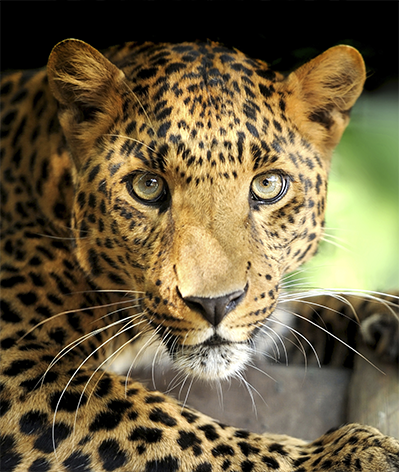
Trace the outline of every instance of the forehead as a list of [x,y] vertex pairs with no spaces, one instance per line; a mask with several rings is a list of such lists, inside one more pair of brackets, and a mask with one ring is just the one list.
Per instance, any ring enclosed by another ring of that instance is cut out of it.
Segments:
[[245,161],[254,170],[266,163],[278,159],[286,147],[295,142],[295,133],[286,116],[286,103],[289,93],[282,86],[283,75],[270,70],[264,61],[251,59],[239,51],[228,49],[214,43],[185,43],[177,45],[166,44],[156,45],[148,43],[139,46],[133,44],[125,46],[123,50],[114,52],[110,59],[123,70],[128,80],[133,98],[131,102],[136,111],[132,119],[126,119],[126,134],[144,142],[156,152],[150,160],[151,167],[160,166],[161,170],[173,160],[171,156],[177,156],[185,170],[198,163],[210,170],[216,167],[224,174],[235,164],[243,165]]

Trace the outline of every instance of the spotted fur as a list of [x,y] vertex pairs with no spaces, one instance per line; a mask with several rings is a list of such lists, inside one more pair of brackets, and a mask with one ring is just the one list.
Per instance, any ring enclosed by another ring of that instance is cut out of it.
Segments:
[[250,358],[255,338],[277,306],[282,276],[298,267],[314,254],[323,231],[327,180],[331,154],[349,120],[349,113],[363,87],[365,72],[361,54],[347,46],[334,47],[286,77],[270,70],[265,63],[215,43],[153,44],[130,43],[107,50],[103,55],[82,41],[68,40],[57,45],[50,55],[47,70],[13,73],[2,80],[2,114],[3,269],[1,395],[2,471],[138,471],[152,472],[281,471],[393,471],[398,469],[399,442],[370,427],[349,425],[330,432],[310,445],[286,436],[259,435],[222,425],[158,392],[149,392],[139,383],[107,370],[108,362],[131,349],[131,358],[154,343],[186,374],[205,379],[225,379],[241,371]]

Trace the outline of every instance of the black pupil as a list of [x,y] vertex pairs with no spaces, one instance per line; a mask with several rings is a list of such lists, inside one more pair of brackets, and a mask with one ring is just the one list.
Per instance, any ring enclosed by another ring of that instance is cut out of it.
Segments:
[[156,186],[156,179],[150,179],[145,182],[146,187],[149,187]]

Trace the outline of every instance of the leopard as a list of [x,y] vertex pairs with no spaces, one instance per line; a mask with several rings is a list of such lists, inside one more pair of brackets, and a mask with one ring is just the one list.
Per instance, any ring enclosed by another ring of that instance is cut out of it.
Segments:
[[[315,254],[324,229],[327,185],[332,153],[349,121],[351,110],[362,91],[367,72],[360,52],[349,46],[337,45],[285,75],[274,71],[265,62],[213,41],[178,43],[129,42],[100,52],[82,40],[68,39],[54,46],[45,69],[4,73],[2,80],[2,173],[2,303],[0,392],[1,398],[1,471],[13,472],[112,472],[317,472],[393,472],[399,470],[399,441],[370,426],[351,424],[338,426],[312,442],[274,433],[254,433],[216,421],[165,393],[149,389],[117,365],[121,361],[149,363],[151,356],[167,357],[179,373],[208,381],[226,380],[243,371],[253,355],[256,342],[283,302],[282,277],[294,271]],[[348,302],[356,309],[365,339],[380,355],[397,361],[397,317],[393,302],[354,298]],[[347,337],[351,309],[330,328]]]

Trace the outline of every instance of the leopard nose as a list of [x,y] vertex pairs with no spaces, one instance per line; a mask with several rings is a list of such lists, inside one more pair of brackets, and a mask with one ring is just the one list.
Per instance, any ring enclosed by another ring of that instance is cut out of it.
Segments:
[[214,298],[198,297],[193,296],[185,297],[183,299],[189,307],[201,313],[202,316],[211,324],[216,327],[224,318],[232,310],[244,299],[247,290],[238,290],[226,295]]

